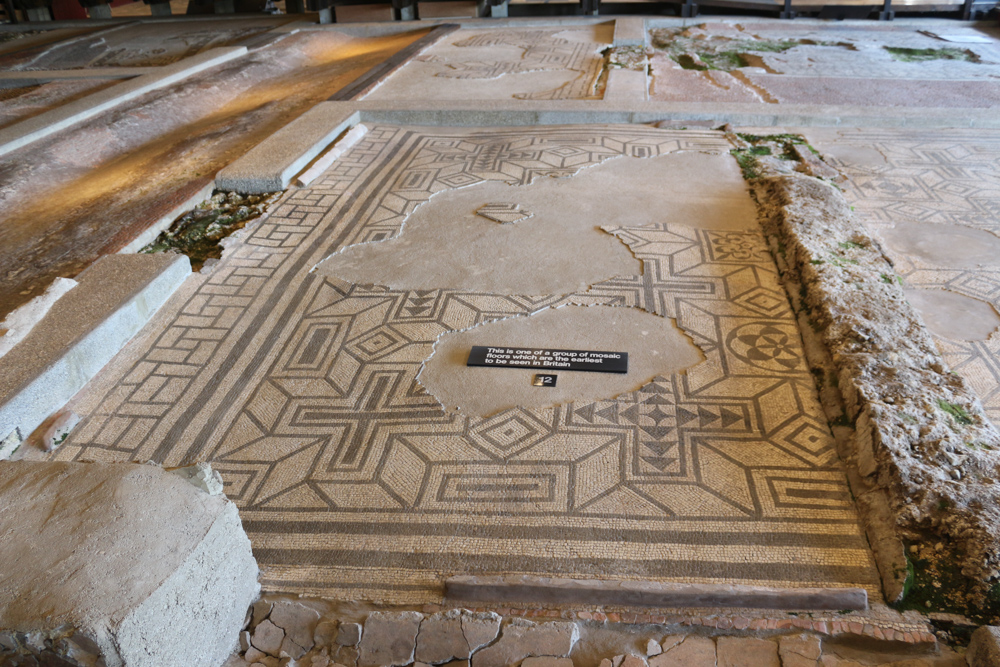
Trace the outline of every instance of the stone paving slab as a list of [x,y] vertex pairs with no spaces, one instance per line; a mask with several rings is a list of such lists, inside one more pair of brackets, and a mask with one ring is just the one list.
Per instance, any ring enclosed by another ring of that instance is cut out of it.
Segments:
[[648,34],[646,30],[644,17],[619,17],[615,19],[615,28],[613,40],[613,46],[617,47],[634,46],[645,46],[648,40]]
[[146,93],[172,84],[205,70],[246,54],[246,47],[226,47],[211,50],[174,64],[165,66],[154,74],[143,75],[40,114],[0,130],[0,157],[22,147],[75,125]]
[[55,70],[37,71],[6,71],[0,72],[0,88],[33,85],[47,82],[56,81],[88,79],[127,79],[142,75],[153,74],[160,70],[155,67],[139,67],[133,68],[121,67],[116,68]]
[[336,103],[326,102],[317,105],[270,137],[218,173],[216,177],[216,185],[219,189],[249,194],[279,191],[287,188],[292,178],[339,136],[359,122],[359,115]]
[[60,408],[96,374],[145,324],[190,273],[190,263],[185,256],[158,255],[111,255],[103,258],[77,277],[79,285],[54,304],[48,313],[35,327],[30,335],[0,359],[0,429],[5,437],[17,428],[25,438],[51,414]]

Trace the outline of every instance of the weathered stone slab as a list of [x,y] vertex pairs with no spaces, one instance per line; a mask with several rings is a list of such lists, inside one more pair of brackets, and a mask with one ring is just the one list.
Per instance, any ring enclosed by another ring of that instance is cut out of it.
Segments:
[[621,102],[632,101],[642,101],[648,99],[648,77],[644,71],[617,68],[609,70],[604,99]]
[[455,658],[466,659],[470,656],[469,646],[462,629],[462,615],[461,610],[449,610],[426,618],[421,624],[417,642],[415,658],[419,661],[433,664],[446,662]]
[[659,607],[740,607],[778,609],[867,609],[867,592],[859,588],[775,588],[714,584],[680,584],[656,582],[560,579],[524,576],[493,577],[459,576],[446,580],[446,597],[453,600],[500,601],[637,605]]
[[223,663],[236,647],[249,603],[259,594],[258,571],[235,505],[222,495],[212,495],[155,465],[44,462],[1,462],[0,467],[0,535],[15,536],[0,541],[0,562],[17,566],[0,568],[0,637],[6,637],[4,645],[21,654],[31,654],[43,664],[92,665],[101,658],[108,667],[155,665],[162,667],[215,667]]
[[105,111],[149,92],[172,84],[205,70],[241,56],[247,52],[246,47],[223,47],[209,50],[176,63],[161,67],[154,73],[143,75],[29,118],[0,130],[0,156],[91,118]]
[[966,657],[969,667],[997,667],[1000,663],[1000,626],[982,626],[973,633],[966,653]]
[[288,638],[300,647],[307,651],[314,646],[314,633],[320,620],[320,614],[315,610],[300,603],[287,600],[278,600],[274,605],[268,620],[283,630]]
[[494,644],[475,653],[472,658],[472,667],[503,667],[516,664],[528,657],[568,657],[579,636],[579,629],[576,624],[568,622],[551,622],[539,624],[516,617],[512,622],[503,628],[500,639]]
[[782,667],[816,667],[822,651],[820,638],[812,635],[800,634],[801,635],[785,636],[779,638],[779,653]]
[[79,285],[57,301],[27,337],[0,359],[0,439],[18,429],[24,438],[62,406],[92,378],[143,326],[191,272],[189,259],[183,255],[112,255],[103,257],[76,278]]
[[336,640],[336,643],[342,646],[356,646],[360,643],[362,635],[362,625],[355,623],[341,623]]
[[716,667],[716,651],[715,644],[712,638],[689,635],[684,640],[649,660],[649,667]]
[[494,613],[475,613],[459,609],[454,609],[428,616],[421,624],[417,640],[415,659],[419,662],[438,664],[455,660],[468,660],[473,652],[494,640],[499,632],[501,617]]
[[523,660],[520,667],[574,667],[573,660],[569,658],[547,657],[530,657]]
[[717,639],[717,659],[718,667],[781,667],[778,652],[778,645],[774,641],[749,637],[732,637],[724,636]]
[[644,17],[617,17],[615,20],[615,25],[613,41],[613,46],[617,47],[630,46],[643,46],[646,44],[647,34]]
[[218,173],[215,184],[218,189],[248,194],[272,192],[287,188],[292,178],[341,134],[359,122],[358,114],[338,103],[326,102],[318,105],[290,123]]
[[358,660],[359,667],[386,667],[408,665],[414,661],[414,656],[417,634],[423,615],[417,612],[373,612],[368,617],[365,623],[363,635],[359,646],[360,654]]

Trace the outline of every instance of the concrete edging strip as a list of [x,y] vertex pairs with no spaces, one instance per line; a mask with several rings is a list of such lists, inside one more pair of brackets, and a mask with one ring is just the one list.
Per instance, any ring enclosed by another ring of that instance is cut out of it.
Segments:
[[25,438],[48,417],[64,405],[137,333],[192,272],[187,256],[163,254],[159,255],[111,255],[103,257],[76,278],[80,284],[58,301],[32,331],[32,335],[22,341],[0,360],[0,439],[18,429]]
[[205,70],[248,53],[246,47],[215,48],[173,64],[164,66],[154,73],[139,76],[25,120],[0,130],[0,155],[4,155],[24,146],[89,119],[105,111],[149,92],[172,84]]
[[1000,128],[1000,115],[988,109],[908,108],[873,108],[846,106],[664,102],[652,100],[623,103],[609,100],[565,100],[549,102],[493,100],[472,102],[458,101],[423,102],[381,101],[337,102],[346,109],[359,110],[362,122],[446,126],[515,126],[569,124],[618,124],[705,120],[742,126],[804,127],[809,126],[959,128]]
[[358,123],[360,117],[356,111],[345,109],[343,103],[322,102],[266,139],[230,165],[221,170],[216,177],[216,189],[250,194],[277,191],[287,188],[292,178],[341,134]]
[[486,602],[522,602],[600,605],[625,605],[667,608],[719,608],[723,607],[804,610],[859,610],[868,608],[867,591],[857,588],[776,588],[714,584],[683,584],[643,581],[621,581],[562,579],[524,576],[504,576],[492,577],[458,576],[447,579],[445,597],[451,600]]
[[644,17],[616,17],[614,30],[613,45],[615,47],[645,46],[647,38],[646,22]]

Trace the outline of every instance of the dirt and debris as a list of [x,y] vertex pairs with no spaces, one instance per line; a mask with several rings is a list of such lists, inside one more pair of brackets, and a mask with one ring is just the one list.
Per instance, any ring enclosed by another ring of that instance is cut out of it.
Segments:
[[854,50],[854,46],[845,42],[820,42],[808,39],[794,39],[776,40],[759,38],[751,35],[743,39],[735,39],[721,35],[709,35],[702,25],[679,29],[665,28],[651,30],[652,47],[667,53],[671,59],[685,69],[702,71],[709,70],[730,71],[746,67],[758,67],[770,71],[760,54],[781,53],[800,46],[833,46]]
[[854,217],[838,186],[815,176],[816,169],[806,164],[810,156],[832,170],[808,150],[805,140],[794,135],[730,135],[735,155],[750,185],[764,229],[792,301],[798,312],[811,365],[833,430],[838,439],[881,574],[887,599],[906,608],[963,614],[982,622],[998,622],[1000,611],[1000,438],[965,379],[947,369],[926,327],[907,302],[897,275],[879,244]]
[[221,258],[223,248],[221,241],[265,213],[270,205],[276,201],[283,192],[276,192],[245,196],[232,192],[216,191],[212,196],[176,220],[169,229],[163,232],[151,243],[139,251],[143,253],[173,252],[186,255],[190,258],[193,270],[198,271],[211,259]]
[[977,63],[981,62],[980,56],[970,50],[954,48],[926,48],[922,49],[884,46],[884,49],[890,54],[893,59],[901,62],[916,63],[938,60],[953,60]]

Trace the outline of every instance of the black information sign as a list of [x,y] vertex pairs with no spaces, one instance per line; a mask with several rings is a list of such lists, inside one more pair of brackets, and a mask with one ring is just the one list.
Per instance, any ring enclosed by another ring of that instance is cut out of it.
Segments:
[[594,351],[509,347],[473,346],[467,362],[467,366],[538,368],[553,370],[582,371],[614,373],[626,373],[628,369],[628,354],[623,352]]
[[541,387],[555,387],[556,385],[558,376],[555,374],[535,374],[531,385]]

